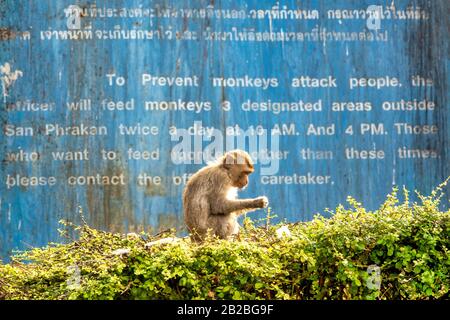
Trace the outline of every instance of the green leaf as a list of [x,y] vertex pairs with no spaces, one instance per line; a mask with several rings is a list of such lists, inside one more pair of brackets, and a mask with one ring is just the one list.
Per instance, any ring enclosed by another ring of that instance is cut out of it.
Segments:
[[255,289],[257,289],[257,290],[265,286],[263,285],[265,284],[258,282],[256,283],[255,284]]

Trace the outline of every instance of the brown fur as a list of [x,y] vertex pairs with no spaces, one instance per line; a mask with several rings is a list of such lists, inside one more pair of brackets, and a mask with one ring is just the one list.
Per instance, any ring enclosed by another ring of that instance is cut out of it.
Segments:
[[237,190],[245,187],[248,183],[248,177],[254,170],[252,161],[250,157],[246,152],[239,150],[235,150],[227,153],[213,163],[201,169],[190,178],[183,192],[183,197],[184,219],[193,240],[196,241],[202,241],[210,228],[212,234],[224,239],[228,238],[239,233],[239,225],[236,218],[241,214],[260,208],[264,208],[268,205],[268,201],[266,197],[261,197],[253,199],[237,199]]

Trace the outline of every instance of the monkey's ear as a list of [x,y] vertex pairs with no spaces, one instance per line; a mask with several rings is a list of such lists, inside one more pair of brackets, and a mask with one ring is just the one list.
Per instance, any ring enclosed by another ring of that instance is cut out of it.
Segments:
[[235,162],[235,155],[232,153],[227,153],[223,158],[222,166],[226,169],[230,169]]

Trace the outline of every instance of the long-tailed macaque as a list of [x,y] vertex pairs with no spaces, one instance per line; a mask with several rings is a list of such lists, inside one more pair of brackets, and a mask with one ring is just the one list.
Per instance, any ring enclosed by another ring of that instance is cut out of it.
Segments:
[[237,191],[247,186],[249,179],[249,175],[255,170],[250,155],[244,151],[240,150],[233,150],[218,159],[213,163],[201,169],[192,176],[188,181],[183,193],[183,197],[184,219],[193,241],[202,241],[210,228],[212,234],[217,236],[222,239],[227,239],[239,233],[239,225],[236,218],[241,214],[261,208],[267,207],[268,203],[268,199],[264,196],[252,199],[237,199]]

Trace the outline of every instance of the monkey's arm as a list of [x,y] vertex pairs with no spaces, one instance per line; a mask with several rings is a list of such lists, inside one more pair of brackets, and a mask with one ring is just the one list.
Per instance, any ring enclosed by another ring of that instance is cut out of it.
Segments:
[[211,214],[229,214],[233,212],[237,212],[239,211],[244,212],[247,210],[262,208],[266,207],[268,205],[268,201],[266,197],[260,197],[253,199],[218,199],[211,203]]

